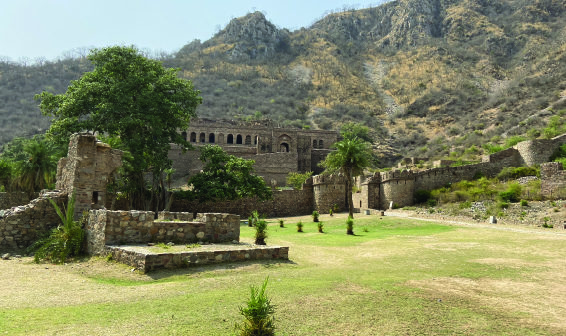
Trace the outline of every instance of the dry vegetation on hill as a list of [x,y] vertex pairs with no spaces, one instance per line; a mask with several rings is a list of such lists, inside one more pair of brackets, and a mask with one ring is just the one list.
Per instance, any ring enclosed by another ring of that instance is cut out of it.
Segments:
[[[550,118],[565,108],[564,95],[566,88],[566,0],[397,0],[369,9],[345,11],[328,15],[307,28],[291,32],[274,26],[259,12],[235,19],[208,41],[194,41],[181,48],[176,54],[162,57],[167,66],[182,68],[181,76],[193,80],[203,97],[203,104],[199,109],[200,116],[250,119],[268,117],[286,126],[330,129],[348,121],[361,122],[371,127],[385,164],[402,155],[413,155],[434,157],[461,156],[473,145],[480,146],[491,141],[494,145],[503,144],[507,136],[522,135],[526,138],[541,136]],[[43,90],[63,91],[71,78],[76,78],[90,66],[82,59],[69,59],[30,66],[0,62],[0,101],[5,102],[0,109],[0,144],[15,136],[30,134],[47,125],[33,102],[33,95]]]

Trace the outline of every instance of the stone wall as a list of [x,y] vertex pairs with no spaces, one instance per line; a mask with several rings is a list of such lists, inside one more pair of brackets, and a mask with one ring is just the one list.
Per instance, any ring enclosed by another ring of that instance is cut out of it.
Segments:
[[24,205],[30,202],[30,200],[38,197],[38,194],[36,192],[31,198],[28,193],[24,192],[0,192],[0,210],[4,209],[8,209],[14,207]]
[[564,197],[566,194],[566,171],[564,171],[561,163],[555,162],[547,163],[541,165],[541,192],[544,197],[550,198],[554,198],[558,196]]
[[236,240],[239,241],[240,225],[239,215],[212,213],[199,214],[195,221],[160,220],[154,221],[153,212],[139,211],[122,211],[92,210],[89,214],[89,220],[86,228],[87,252],[91,254],[100,254],[104,252],[107,245],[136,244],[154,242],[194,243],[200,241],[216,243]]
[[261,201],[256,198],[248,198],[231,201],[219,201],[200,203],[197,201],[175,200],[171,207],[171,211],[178,212],[202,213],[209,212],[214,212],[235,214],[246,218],[250,216],[252,211],[256,210],[261,214],[270,217],[279,217],[311,214],[313,210],[313,189],[312,184],[305,184],[301,190],[273,190],[273,200]]
[[7,210],[0,210],[0,252],[20,251],[28,247],[51,229],[59,225],[61,221],[52,205],[48,199],[50,198],[56,202],[61,208],[67,201],[67,195],[59,192],[45,192],[28,204]]

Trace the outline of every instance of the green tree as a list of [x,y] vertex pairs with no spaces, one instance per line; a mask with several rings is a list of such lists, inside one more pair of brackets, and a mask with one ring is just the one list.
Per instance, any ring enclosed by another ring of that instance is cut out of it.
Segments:
[[374,141],[369,133],[369,128],[361,124],[353,122],[349,122],[342,125],[340,129],[340,133],[343,138],[348,139],[358,138],[369,143],[373,143]]
[[14,166],[13,162],[7,159],[1,158],[0,159],[0,191],[5,191],[10,189],[12,182],[14,167]]
[[205,165],[202,171],[189,179],[188,184],[191,186],[196,198],[200,201],[217,200],[232,200],[247,197],[257,196],[259,199],[264,200],[270,199],[272,195],[271,189],[267,186],[261,177],[254,175],[253,165],[255,161],[236,157],[228,154],[219,146],[207,145],[201,148],[201,152],[200,159]]
[[337,142],[332,146],[337,150],[332,152],[331,152],[321,164],[325,169],[325,173],[334,173],[339,172],[343,173],[346,181],[346,190],[348,202],[349,216],[353,218],[353,210],[354,208],[352,196],[353,178],[363,173],[363,170],[371,165],[371,158],[372,154],[367,142],[364,141],[356,137],[349,139],[348,137],[341,141]]
[[[172,166],[168,156],[171,142],[188,149],[189,144],[176,130],[188,128],[190,119],[196,115],[196,108],[201,102],[199,91],[195,90],[191,82],[177,77],[177,69],[165,69],[161,62],[148,59],[133,47],[114,46],[91,51],[87,58],[94,64],[94,70],[86,73],[78,80],[72,81],[65,94],[55,95],[46,91],[35,97],[41,101],[40,106],[43,114],[54,117],[48,135],[61,142],[66,142],[72,133],[89,131],[119,137],[125,149],[131,153],[131,175],[127,177],[128,184],[134,184],[128,188],[130,196],[137,199],[136,207],[142,205],[146,208],[155,196],[161,195],[163,200],[165,184],[163,172]],[[145,184],[144,172],[150,172],[152,176],[149,188]],[[145,196],[150,189],[151,199],[148,203]]]
[[306,181],[308,179],[312,176],[313,172],[309,170],[309,172],[302,173],[294,172],[290,172],[286,178],[286,182],[288,186],[292,186],[294,188],[298,190],[302,188],[302,186]]

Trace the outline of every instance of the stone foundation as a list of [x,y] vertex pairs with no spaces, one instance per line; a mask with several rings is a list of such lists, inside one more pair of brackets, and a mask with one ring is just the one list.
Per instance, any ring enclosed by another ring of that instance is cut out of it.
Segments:
[[105,253],[111,255],[114,260],[131,266],[144,273],[160,269],[167,269],[187,267],[218,263],[273,259],[288,260],[289,247],[271,246],[243,245],[234,244],[227,246],[219,246],[215,249],[200,250],[198,247],[193,251],[162,253],[152,253],[140,246],[106,246]]

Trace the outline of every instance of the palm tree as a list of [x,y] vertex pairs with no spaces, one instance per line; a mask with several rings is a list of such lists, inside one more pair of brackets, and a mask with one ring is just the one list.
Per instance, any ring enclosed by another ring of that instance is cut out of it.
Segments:
[[27,192],[32,193],[48,187],[52,184],[55,176],[57,163],[54,149],[50,144],[45,141],[32,140],[24,146],[24,151],[28,157],[28,160],[21,161],[18,163],[17,174],[17,184],[20,189]]
[[349,216],[353,218],[353,208],[354,208],[352,196],[353,179],[354,177],[362,174],[364,169],[370,166],[371,162],[371,150],[367,142],[364,141],[357,137],[347,137],[343,140],[335,143],[333,146],[336,150],[328,155],[324,161],[320,164],[325,168],[325,173],[331,173],[340,172],[344,174],[346,181],[346,190],[348,202]]

